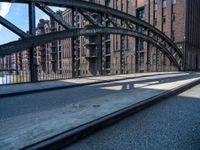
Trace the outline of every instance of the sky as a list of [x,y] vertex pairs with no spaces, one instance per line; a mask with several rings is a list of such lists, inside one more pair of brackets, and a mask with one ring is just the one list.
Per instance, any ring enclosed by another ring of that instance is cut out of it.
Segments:
[[[0,2],[0,16],[4,17],[5,18],[12,23],[22,30],[26,32],[27,31],[29,27],[28,26],[28,5],[26,4],[19,4],[11,3],[13,4]],[[0,45],[3,44],[16,40],[20,37],[16,35],[10,31],[6,28],[0,25]],[[38,23],[39,19],[49,19],[49,17],[43,12],[40,9],[36,8],[36,24]],[[64,8],[52,7],[51,8],[55,11],[60,10],[58,9],[64,10]]]

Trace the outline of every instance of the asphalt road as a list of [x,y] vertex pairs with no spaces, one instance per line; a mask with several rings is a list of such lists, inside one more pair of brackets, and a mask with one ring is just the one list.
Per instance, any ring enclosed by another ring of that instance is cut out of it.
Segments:
[[[133,89],[138,88],[141,86],[145,86],[149,85],[175,81],[181,79],[188,78],[188,75],[185,75],[177,76],[177,74],[173,74],[175,75],[164,75],[154,76],[128,80],[118,81],[87,86],[68,89],[64,89],[60,90],[50,91],[39,93],[29,94],[10,97],[4,98],[0,98],[0,121],[5,119],[9,119],[15,117],[27,114],[32,114],[44,111],[51,110],[62,107],[69,104],[74,103],[81,101],[88,100],[105,96],[106,95],[113,94],[121,92],[125,92],[129,90],[135,90]],[[111,87],[118,87],[116,86],[120,86],[121,90],[116,90]]]
[[132,116],[125,119],[116,124],[98,132],[72,145],[64,150],[200,150],[200,85],[195,87],[176,96],[171,97],[144,110],[137,113]]

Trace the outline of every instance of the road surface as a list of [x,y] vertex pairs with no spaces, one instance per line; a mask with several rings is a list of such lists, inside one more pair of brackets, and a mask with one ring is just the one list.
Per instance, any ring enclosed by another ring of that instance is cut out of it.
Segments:
[[154,84],[157,84],[171,82],[181,79],[188,78],[188,75],[184,74],[171,74],[167,75],[160,75],[135,79],[133,79],[118,81],[87,86],[68,89],[64,89],[60,90],[50,91],[39,93],[29,94],[3,98],[0,99],[0,121],[4,120],[5,119],[12,119],[13,117],[17,117],[22,115],[31,114],[37,114],[38,112],[47,111],[59,108],[69,104],[75,103],[86,100],[94,99],[98,98],[103,97],[106,95],[111,95],[117,93],[122,93],[142,87]]
[[200,150],[200,85],[199,85],[191,89],[176,96],[174,96],[148,108],[129,117],[110,127],[100,131],[76,143],[65,149],[66,150]]
[[81,125],[118,110],[146,99],[174,88],[199,79],[199,73],[179,73],[177,74],[173,74],[159,75],[140,78],[122,80],[120,81],[113,81],[108,83],[104,83],[73,88],[58,90],[22,95],[0,98],[0,126],[2,130],[0,130],[0,149],[19,149],[24,147],[41,141]]

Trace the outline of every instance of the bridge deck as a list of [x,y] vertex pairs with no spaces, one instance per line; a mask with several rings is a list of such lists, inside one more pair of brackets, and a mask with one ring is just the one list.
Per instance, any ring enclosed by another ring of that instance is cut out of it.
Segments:
[[[105,116],[132,105],[135,105],[151,98],[165,93],[174,89],[192,82],[200,80],[200,73],[177,73],[175,74],[166,74],[133,79],[129,79],[118,81],[114,81],[107,83],[96,84],[80,87],[52,91],[48,91],[41,93],[30,94],[18,96],[1,98],[0,103],[0,123],[1,127],[0,134],[0,147],[3,149],[18,149],[29,145],[53,136],[98,119]],[[109,78],[113,80],[113,77]]]
[[118,123],[92,135],[66,148],[65,150],[130,150],[199,150],[200,146],[200,94],[200,84],[178,95],[169,98],[162,102],[158,103],[123,120]]
[[53,90],[63,88],[67,88],[80,86],[90,84],[94,84],[98,83],[107,82],[118,80],[134,78],[149,76],[152,76],[165,74],[169,74],[180,73],[178,72],[153,72],[151,73],[138,73],[126,75],[118,75],[108,76],[90,77],[80,78],[63,80],[49,81],[44,82],[28,83],[16,84],[15,86],[11,85],[6,85],[0,86],[0,97],[15,95],[26,93],[41,92],[39,91]]

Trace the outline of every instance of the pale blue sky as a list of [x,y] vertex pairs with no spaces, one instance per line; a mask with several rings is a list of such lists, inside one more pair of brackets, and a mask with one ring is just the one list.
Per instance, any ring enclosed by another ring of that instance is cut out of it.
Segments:
[[[2,16],[24,31],[26,32],[28,29],[28,6],[25,4],[11,4],[10,8],[9,5],[1,2],[0,5],[0,15]],[[11,42],[9,41],[17,40],[19,37],[4,27],[0,27],[0,45],[6,43]],[[49,19],[49,17],[39,9],[37,7],[36,12],[36,23],[38,23],[39,19],[43,18],[44,19]],[[62,10],[65,8],[62,8],[50,7],[55,11],[59,9],[63,9]]]

